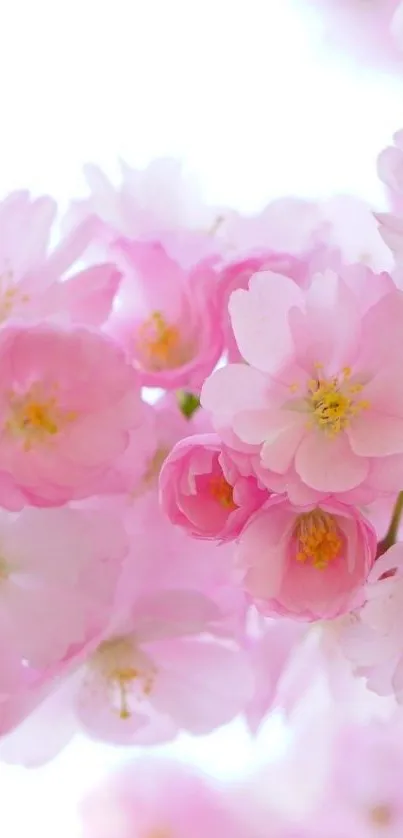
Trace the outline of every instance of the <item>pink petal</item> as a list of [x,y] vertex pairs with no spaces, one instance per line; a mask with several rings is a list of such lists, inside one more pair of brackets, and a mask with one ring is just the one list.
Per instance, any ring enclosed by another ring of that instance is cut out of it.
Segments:
[[240,650],[229,649],[219,644],[194,640],[179,640],[153,645],[153,657],[158,662],[158,672],[151,698],[153,706],[174,719],[180,727],[194,734],[206,733],[221,725],[226,723],[243,710],[252,691],[252,674],[246,658]]
[[215,371],[204,383],[201,394],[201,404],[207,410],[217,414],[231,416],[243,410],[265,408],[265,397],[267,386],[266,380],[262,373],[244,364],[231,364]]
[[300,477],[309,486],[322,492],[338,492],[347,491],[357,486],[365,480],[369,470],[369,465],[366,459],[358,456],[352,451],[345,433],[341,433],[337,436],[330,438],[320,431],[313,431],[304,438],[297,451],[295,462],[295,468]]
[[230,298],[229,309],[233,329],[240,353],[247,362],[258,369],[268,372],[275,371],[291,352],[292,340],[288,319],[290,308],[302,305],[302,292],[294,281],[283,275],[270,272],[262,272],[254,275],[249,284],[249,291],[239,289],[233,292]]
[[67,310],[72,320],[91,326],[100,326],[106,321],[110,314],[114,299],[119,287],[121,276],[114,265],[104,264],[89,268],[77,274],[67,281],[61,284],[64,294],[63,308]]
[[383,414],[371,409],[355,417],[347,431],[352,450],[362,457],[377,457],[403,453],[403,418]]

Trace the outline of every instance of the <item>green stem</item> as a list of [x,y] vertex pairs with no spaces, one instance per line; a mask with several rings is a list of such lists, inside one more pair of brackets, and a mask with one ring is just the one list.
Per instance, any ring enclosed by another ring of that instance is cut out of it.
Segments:
[[200,405],[200,401],[198,397],[193,394],[189,392],[183,391],[177,391],[177,399],[179,407],[182,413],[187,419],[191,419],[194,413],[199,409]]
[[395,504],[392,516],[388,530],[385,536],[378,545],[377,556],[378,558],[384,554],[390,547],[396,543],[398,532],[403,511],[403,490],[398,495]]

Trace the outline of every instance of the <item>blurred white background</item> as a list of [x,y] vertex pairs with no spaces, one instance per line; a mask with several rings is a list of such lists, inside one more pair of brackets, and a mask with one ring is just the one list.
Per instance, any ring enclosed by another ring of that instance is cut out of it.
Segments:
[[[358,68],[326,54],[315,22],[299,14],[291,0],[96,0],[3,0],[0,13],[0,194],[21,186],[53,194],[64,204],[86,187],[80,169],[85,162],[95,161],[113,175],[119,155],[133,165],[143,165],[156,155],[180,156],[197,175],[208,200],[250,211],[259,208],[270,198],[281,195],[325,196],[346,191],[376,202],[383,198],[374,163],[379,151],[403,123],[403,82]],[[77,739],[55,762],[38,771],[0,765],[0,835],[15,838],[34,832],[44,838],[74,838],[79,834],[75,804],[85,790],[104,774],[110,764],[130,754]],[[252,745],[240,723],[204,740],[192,742],[185,738],[175,746],[175,752],[191,757],[217,775],[242,771],[282,746],[283,732],[272,723],[256,745]]]

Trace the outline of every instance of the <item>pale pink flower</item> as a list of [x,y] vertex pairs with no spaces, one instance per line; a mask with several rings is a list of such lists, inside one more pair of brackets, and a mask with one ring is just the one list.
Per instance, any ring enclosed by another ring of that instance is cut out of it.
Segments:
[[388,721],[342,726],[334,733],[330,768],[324,784],[322,801],[315,818],[318,836],[327,833],[326,825],[331,811],[333,824],[338,826],[341,835],[358,836],[362,838],[377,838],[381,835],[387,838],[400,838],[403,828],[402,778],[403,762],[402,752],[403,732],[401,715],[393,715]]
[[398,73],[402,68],[402,52],[392,30],[393,19],[400,0],[335,0],[294,0],[303,8],[307,10],[312,7],[317,13],[324,26],[325,45],[345,56],[347,55],[355,60],[380,69]]
[[3,328],[0,335],[0,424],[0,502],[7,508],[18,508],[25,502],[40,506],[58,505],[75,498],[82,498],[97,492],[97,481],[101,482],[107,470],[129,445],[129,430],[141,427],[142,413],[137,376],[120,349],[107,337],[80,327],[64,329],[46,324],[28,327],[16,325]]
[[16,192],[9,195],[0,205],[0,323],[12,318],[27,321],[50,319],[60,322],[76,322],[98,327],[108,318],[120,280],[120,275],[114,264],[97,264],[85,269],[70,273],[94,236],[96,223],[94,217],[88,217],[71,231],[54,249],[50,251],[50,240],[56,208],[55,202],[49,196],[32,200],[28,192]]
[[[365,264],[375,271],[390,270],[393,265],[391,253],[379,234],[371,206],[359,198],[348,195],[337,195],[327,200],[316,202],[293,198],[282,198],[274,200],[259,213],[253,216],[232,215],[225,220],[217,233],[226,243],[225,253],[234,263],[258,257],[270,251],[279,255],[279,261],[269,267],[277,273],[289,273],[284,270],[285,262],[280,254],[286,254],[290,265],[297,266],[293,259],[301,260],[307,271],[312,274],[330,267],[336,271],[342,264],[359,263]],[[300,284],[305,284],[308,278],[302,269],[295,277]]]
[[214,368],[222,353],[223,345],[218,299],[218,277],[209,262],[204,262],[189,270],[183,268],[169,257],[160,244],[120,240],[115,244],[114,252],[124,274],[115,311],[108,325],[108,330],[124,348],[141,375],[142,383],[167,389],[185,388],[192,390],[199,388],[204,378]]
[[353,623],[346,627],[342,640],[344,654],[354,663],[357,674],[365,676],[369,688],[380,695],[394,695],[401,704],[403,700],[403,653],[401,640],[403,629],[403,544],[399,543],[392,547],[377,560],[369,576],[365,592],[365,604],[355,616]]
[[85,173],[91,197],[74,203],[67,219],[70,225],[95,214],[103,224],[98,229],[99,240],[105,243],[112,242],[119,235],[134,241],[160,242],[170,257],[187,267],[210,254],[220,254],[223,245],[216,235],[229,211],[206,205],[202,198],[197,182],[191,174],[184,171],[179,160],[164,158],[154,160],[143,170],[135,170],[121,160],[120,165],[121,182],[116,187],[99,167],[92,165],[85,166]]
[[[205,382],[202,393],[202,405],[213,413],[215,425],[228,445],[260,456],[263,468],[281,475],[296,474],[309,488],[325,493],[344,493],[362,486],[377,488],[377,469],[384,459],[403,453],[403,382],[399,371],[402,361],[400,350],[403,325],[403,296],[387,274],[376,275],[362,265],[343,272],[343,279],[332,272],[316,276],[305,293],[293,280],[279,274],[256,273],[250,281],[248,291],[240,289],[231,295],[230,312],[237,344],[247,364],[231,364],[218,370]],[[383,475],[383,491],[387,491],[387,478]]]
[[83,800],[80,808],[83,822],[83,838],[168,838],[207,838],[252,838],[251,825],[242,825],[233,804],[229,788],[214,785],[212,780],[196,772],[194,767],[162,758],[142,757],[126,764],[117,770]]
[[48,668],[67,656],[72,648],[78,649],[105,628],[109,620],[117,581],[128,545],[123,525],[117,515],[104,510],[64,509],[25,509],[18,515],[1,511],[0,520],[1,559],[0,564],[0,651],[2,663],[0,675],[0,690],[7,693],[9,666],[14,671],[23,665],[40,671]]
[[[247,656],[234,641],[220,639],[211,633],[220,617],[220,610],[209,598],[195,591],[183,590],[143,592],[132,604],[131,614],[123,618],[119,607],[116,612],[116,625],[99,638],[97,647],[89,643],[86,662],[74,670],[74,661],[61,662],[54,671],[48,694],[40,692],[37,710],[33,704],[18,728],[2,740],[1,754],[4,759],[14,762],[26,762],[26,755],[31,765],[53,757],[61,745],[60,740],[47,733],[46,715],[59,712],[62,729],[69,727],[70,734],[81,728],[90,736],[109,743],[131,745],[148,745],[172,740],[182,729],[197,735],[207,733],[228,722],[244,710],[253,689],[253,676]],[[33,740],[36,730],[40,732],[36,746]]]
[[244,587],[261,612],[273,617],[277,614],[309,621],[332,618],[349,611],[363,602],[366,579],[375,560],[377,543],[375,532],[367,520],[354,508],[330,499],[317,507],[294,507],[285,496],[273,496],[254,515],[241,533],[236,551],[237,563],[242,574]]
[[236,539],[250,516],[266,499],[269,493],[260,488],[245,455],[243,472],[239,469],[236,461],[231,459],[231,451],[223,446],[218,436],[214,434],[205,434],[186,438],[177,443],[163,465],[160,476],[160,496],[162,507],[172,523],[179,525],[196,537],[226,541]]

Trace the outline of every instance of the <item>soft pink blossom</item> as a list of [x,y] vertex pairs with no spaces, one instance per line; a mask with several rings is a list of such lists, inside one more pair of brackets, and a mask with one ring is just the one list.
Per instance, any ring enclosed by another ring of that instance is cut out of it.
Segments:
[[343,652],[354,664],[358,675],[365,676],[369,688],[380,695],[394,695],[401,704],[403,700],[403,652],[402,648],[403,616],[403,545],[399,543],[393,546],[377,560],[369,576],[365,591],[365,604],[357,613],[352,624],[346,627],[343,637]]
[[179,838],[229,838],[253,838],[250,826],[241,823],[234,806],[228,789],[213,783],[212,779],[197,773],[194,767],[162,758],[142,757],[128,763],[106,779],[85,798],[80,807],[83,823],[83,838],[143,838],[147,836]]
[[99,243],[113,242],[117,237],[123,236],[132,241],[160,242],[170,257],[186,267],[211,254],[220,255],[223,245],[217,235],[226,216],[232,214],[227,210],[208,206],[203,200],[197,182],[192,174],[183,170],[183,166],[178,160],[163,158],[154,160],[144,169],[135,170],[121,160],[120,167],[121,180],[118,185],[113,184],[99,167],[92,165],[85,166],[85,173],[91,197],[74,203],[68,217],[69,225],[84,221],[89,216],[97,216],[101,223],[98,230]]
[[74,660],[61,661],[47,690],[28,709],[16,730],[4,738],[1,744],[1,755],[5,760],[34,764],[51,759],[63,744],[49,731],[49,717],[58,712],[62,729],[68,728],[71,735],[80,728],[92,737],[109,743],[131,745],[150,745],[171,740],[182,730],[198,735],[207,733],[228,722],[245,708],[253,689],[253,676],[247,656],[235,641],[221,640],[215,633],[215,626],[220,617],[219,607],[207,597],[193,590],[161,590],[139,595],[124,619],[118,609],[109,629],[98,641],[98,645],[89,644],[85,663],[74,669]]
[[[391,254],[379,233],[371,205],[355,196],[341,194],[319,202],[287,197],[274,200],[253,217],[234,214],[227,217],[220,227],[217,235],[225,241],[224,254],[234,264],[256,258],[265,253],[278,254],[279,262],[270,266],[270,270],[284,274],[285,261],[281,254],[286,254],[291,268],[300,261],[311,274],[329,267],[336,270],[339,266],[352,263],[363,263],[375,271],[390,270],[393,265]],[[294,278],[302,277],[305,285],[308,278],[302,269]]]
[[330,810],[333,814],[333,823],[338,825],[341,835],[359,836],[363,838],[376,838],[381,835],[385,838],[399,838],[403,829],[402,775],[403,765],[402,749],[403,741],[403,729],[401,715],[393,715],[388,721],[342,726],[334,733],[329,772],[323,785],[322,801],[315,818],[318,836],[327,831],[326,826]]
[[103,630],[109,619],[117,581],[128,546],[123,525],[116,514],[94,509],[72,509],[64,507],[59,509],[25,509],[18,515],[1,510],[0,519],[1,556],[0,567],[0,653],[2,662],[0,676],[1,691],[6,692],[10,688],[8,677],[22,666],[43,670],[53,665]]
[[244,587],[260,610],[269,616],[282,615],[309,621],[332,618],[349,611],[363,602],[364,596],[363,590],[370,570],[375,560],[377,542],[375,532],[367,520],[354,508],[329,499],[317,507],[294,507],[285,496],[273,496],[254,515],[241,534],[236,551],[237,563],[242,574]]
[[56,203],[48,196],[32,200],[28,192],[16,192],[10,194],[0,205],[0,322],[13,318],[26,321],[51,320],[61,322],[77,322],[92,326],[102,325],[109,315],[120,280],[120,274],[113,263],[95,264],[88,268],[72,271],[94,236],[96,226],[95,219],[89,216],[78,225],[51,250],[50,240],[56,209]]
[[[403,385],[400,370],[403,358],[400,348],[403,328],[403,293],[397,290],[388,274],[376,275],[362,265],[344,272],[341,278],[331,271],[315,277],[305,292],[291,279],[281,275],[263,272],[255,274],[250,281],[248,290],[239,289],[231,295],[230,312],[237,344],[246,364],[230,364],[218,370],[205,382],[202,393],[202,405],[213,414],[215,425],[227,443],[251,454],[259,454],[263,469],[282,475],[296,474],[311,489],[326,493],[344,493],[361,486],[377,488],[377,468],[403,451]],[[383,475],[383,491],[394,491],[395,485],[387,486],[387,476]]]
[[302,9],[307,11],[312,8],[317,12],[319,21],[323,24],[324,41],[326,48],[334,50],[344,56],[348,56],[361,63],[383,70],[399,73],[402,68],[402,52],[392,27],[394,15],[399,5],[400,0],[351,0],[294,0]]
[[208,261],[201,263],[189,270],[185,269],[169,257],[161,245],[157,243],[144,243],[121,239],[115,244],[114,252],[124,275],[114,314],[108,323],[108,330],[125,349],[141,376],[142,384],[170,389],[184,388],[194,390],[200,387],[203,380],[215,366],[221,356],[223,345],[218,299],[218,280],[216,272]]
[[192,535],[202,538],[217,539],[221,541],[233,540],[238,536],[251,514],[265,501],[269,493],[260,488],[245,455],[243,473],[238,467],[237,462],[231,459],[231,451],[223,446],[218,436],[213,433],[185,438],[177,444],[165,461],[160,476],[160,497],[163,509],[173,524],[180,525]]
[[81,327],[66,329],[44,324],[30,327],[11,325],[4,328],[0,335],[0,499],[5,508],[20,508],[24,502],[40,506],[50,506],[97,493],[97,484],[129,444],[129,431],[141,426],[143,420],[137,375],[125,358],[121,350],[108,337]]

